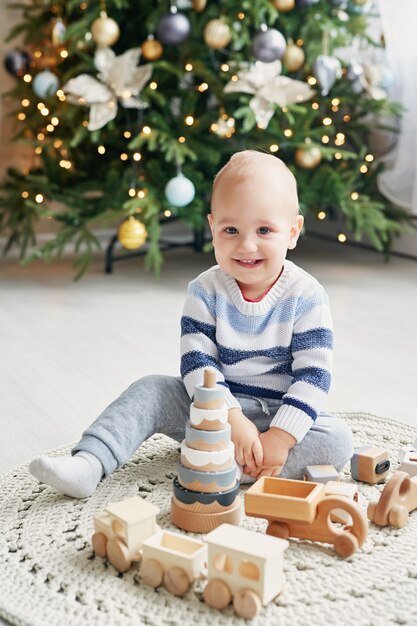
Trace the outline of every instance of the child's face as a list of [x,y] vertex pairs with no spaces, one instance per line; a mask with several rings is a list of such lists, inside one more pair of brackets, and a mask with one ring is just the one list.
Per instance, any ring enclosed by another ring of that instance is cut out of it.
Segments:
[[284,177],[271,172],[271,176],[262,177],[260,182],[238,178],[233,174],[225,174],[218,183],[212,201],[212,213],[208,218],[212,234],[216,260],[222,270],[235,278],[245,296],[254,299],[261,296],[277,279],[281,273],[287,250],[295,247],[304,219],[295,213],[295,199],[291,197]]

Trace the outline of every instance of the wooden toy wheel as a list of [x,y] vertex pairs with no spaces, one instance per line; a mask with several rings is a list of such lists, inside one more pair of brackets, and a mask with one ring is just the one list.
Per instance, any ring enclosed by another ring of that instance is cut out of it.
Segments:
[[288,539],[290,534],[288,525],[284,523],[280,522],[270,522],[266,530],[266,534],[279,538],[284,539]]
[[107,553],[107,544],[108,540],[105,534],[101,532],[93,533],[92,540],[92,546],[94,551],[97,556],[101,557],[105,557]]
[[338,555],[344,558],[348,557],[353,555],[359,547],[359,543],[357,537],[351,533],[344,532],[335,538],[334,545],[335,550]]
[[367,508],[367,516],[369,520],[374,521],[375,517],[376,508],[378,503],[378,501],[370,501]]
[[392,507],[389,513],[389,522],[393,527],[400,528],[404,527],[408,521],[408,511],[406,507],[402,505],[397,504]]
[[130,568],[132,562],[129,556],[129,552],[126,546],[120,538],[115,537],[108,541],[107,548],[107,553],[110,563],[114,566],[116,570],[122,573],[126,571]]
[[237,615],[245,619],[251,619],[257,616],[261,609],[262,605],[261,601],[257,593],[250,589],[245,589],[240,591],[234,596],[233,603],[234,608]]
[[153,559],[148,559],[142,563],[139,574],[140,577],[143,582],[148,585],[155,588],[160,586],[162,584],[164,576],[163,568],[157,560]]
[[168,591],[174,595],[179,596],[185,594],[188,590],[190,586],[190,582],[186,573],[182,568],[178,567],[172,567],[166,571],[163,577],[164,586]]
[[227,585],[223,581],[216,579],[212,579],[214,580],[210,580],[204,590],[203,595],[205,602],[210,606],[217,609],[221,610],[225,608],[230,604],[232,597],[231,593]]

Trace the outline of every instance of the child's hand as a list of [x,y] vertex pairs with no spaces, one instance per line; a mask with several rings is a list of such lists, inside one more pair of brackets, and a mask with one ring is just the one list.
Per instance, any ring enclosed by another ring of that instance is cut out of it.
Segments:
[[228,419],[231,426],[231,437],[235,447],[235,457],[237,462],[241,465],[254,470],[263,463],[263,451],[259,436],[259,432],[255,425],[247,418],[239,408],[229,409],[228,415]]
[[256,469],[252,469],[248,466],[243,468],[244,473],[247,473],[254,477],[258,478],[262,476],[278,476],[281,472],[284,465],[287,459],[289,450],[296,444],[296,439],[288,432],[276,427],[271,427],[267,432],[260,433],[259,437],[263,450],[263,461]]

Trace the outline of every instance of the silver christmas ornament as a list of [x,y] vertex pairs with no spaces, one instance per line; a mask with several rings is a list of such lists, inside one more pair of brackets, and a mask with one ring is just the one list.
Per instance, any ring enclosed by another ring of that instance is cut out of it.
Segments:
[[286,41],[283,35],[278,30],[271,28],[262,30],[255,35],[252,46],[252,53],[255,58],[264,63],[271,63],[282,58],[285,52],[286,46]]
[[282,67],[280,60],[273,63],[263,63],[258,61],[254,64],[242,63],[236,74],[238,79],[229,81],[224,89],[224,93],[246,92],[254,96],[248,104],[254,113],[258,126],[266,129],[275,111],[275,105],[282,107],[296,103],[300,103],[310,99],[315,93],[306,83],[280,75]]
[[335,7],[337,7],[343,9],[347,8],[348,4],[348,0],[330,0],[330,4]]
[[360,63],[356,61],[352,61],[349,65],[347,69],[346,76],[349,81],[355,81],[363,75],[364,71],[363,67]]
[[341,77],[342,73],[342,67],[340,61],[335,57],[327,55],[319,55],[315,60],[313,66],[313,72],[320,84],[321,88],[321,93],[324,97],[328,94],[335,81]]
[[187,17],[181,13],[173,12],[162,16],[157,27],[157,35],[159,40],[166,45],[177,45],[183,42],[188,36],[190,32],[190,23]]
[[124,108],[143,108],[144,104],[138,97],[140,93],[152,75],[152,65],[148,64],[138,67],[140,48],[133,48],[118,56],[109,48],[98,48],[94,58],[95,67],[99,70],[98,79],[86,74],[83,74],[68,81],[63,88],[68,95],[68,101],[74,104],[90,106],[90,113],[88,129],[93,131],[103,127],[116,116],[119,102]]

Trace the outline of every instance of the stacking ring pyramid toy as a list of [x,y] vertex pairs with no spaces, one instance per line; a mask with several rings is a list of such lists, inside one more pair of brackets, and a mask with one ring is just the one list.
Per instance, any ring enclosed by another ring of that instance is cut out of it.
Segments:
[[239,482],[237,478],[237,467],[234,457],[234,445],[231,439],[231,429],[228,420],[228,409],[224,401],[224,389],[216,383],[216,374],[215,370],[205,369],[204,374],[204,383],[195,387],[194,400],[190,408],[190,419],[186,427],[186,436],[181,445],[181,456],[178,469],[178,476],[173,483],[174,493],[171,502],[171,520],[178,527],[190,532],[207,533],[223,523],[239,525],[241,517],[241,505],[239,497]]

